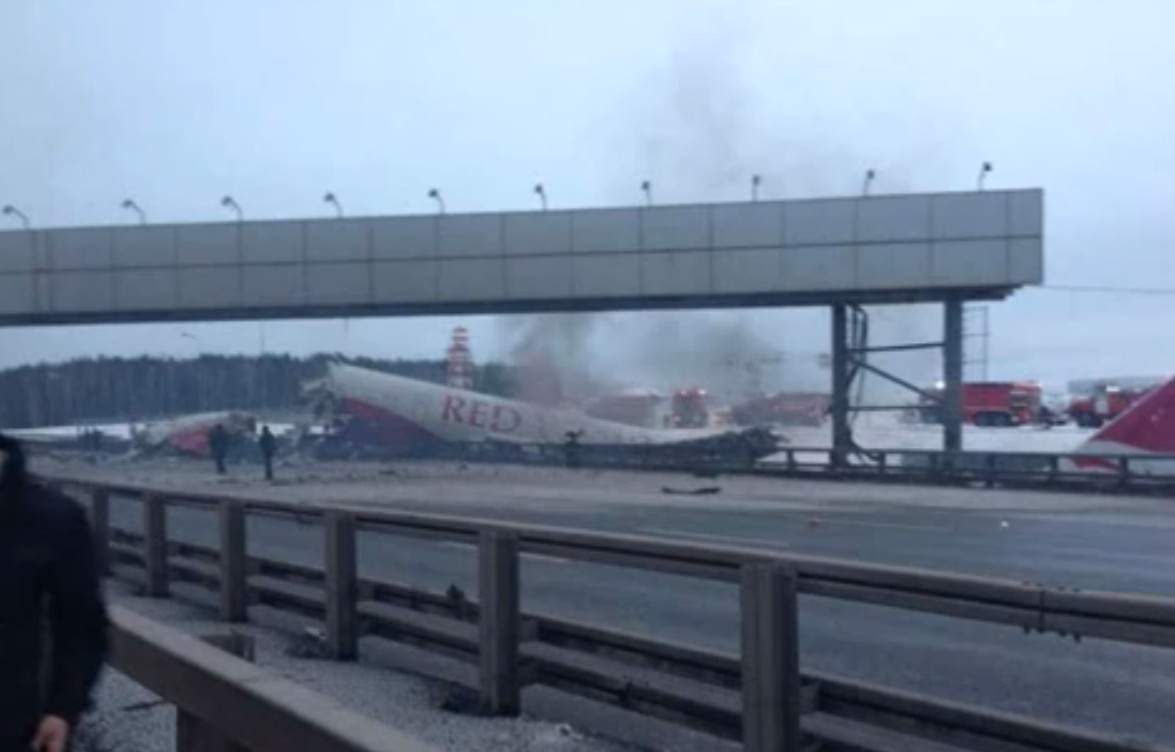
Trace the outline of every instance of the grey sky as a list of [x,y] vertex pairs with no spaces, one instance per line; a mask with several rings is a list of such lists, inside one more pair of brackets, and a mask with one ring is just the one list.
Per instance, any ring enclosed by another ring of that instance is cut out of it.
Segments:
[[[325,214],[322,193],[332,189],[351,215],[431,211],[427,188],[438,186],[452,211],[530,207],[534,182],[543,181],[553,206],[636,203],[642,178],[652,179],[658,203],[745,197],[750,174],[763,173],[765,195],[805,196],[856,192],[866,167],[878,169],[876,192],[971,188],[982,160],[996,163],[990,186],[1046,188],[1046,277],[1050,284],[1175,287],[1175,137],[1175,50],[1169,42],[1175,6],[1167,1],[1030,0],[806,2],[455,2],[318,1],[0,0],[0,203],[18,204],[37,225],[104,224],[130,220],[118,202],[131,195],[158,221],[223,219],[219,196],[231,192],[251,218]],[[1039,289],[992,307],[991,376],[1059,380],[1104,372],[1171,372],[1175,345],[1166,335],[1175,296],[1109,295]],[[251,352],[332,350],[390,356],[432,356],[442,348],[453,319],[167,326],[6,330],[0,365],[85,354],[192,353],[200,349]],[[741,321],[766,343],[808,354],[824,350],[825,324],[820,312],[603,318],[583,336],[596,363],[635,362],[649,343],[641,328],[666,335],[665,321]],[[517,329],[490,319],[467,319],[481,356],[503,350]],[[936,312],[883,313],[880,335],[933,333]],[[678,350],[692,346],[690,325],[672,329]]]

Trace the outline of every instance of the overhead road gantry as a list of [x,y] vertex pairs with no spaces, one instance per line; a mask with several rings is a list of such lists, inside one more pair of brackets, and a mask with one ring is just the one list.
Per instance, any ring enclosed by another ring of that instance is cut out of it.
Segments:
[[962,310],[966,300],[1001,300],[1020,287],[1043,282],[1043,191],[1032,189],[712,204],[486,213],[39,229],[0,232],[0,325],[27,325],[669,309],[822,306],[831,307],[834,447],[841,462],[851,449],[849,390],[854,374],[873,369],[857,318],[865,304],[943,303],[944,337],[932,345],[944,349],[945,448],[961,446]]

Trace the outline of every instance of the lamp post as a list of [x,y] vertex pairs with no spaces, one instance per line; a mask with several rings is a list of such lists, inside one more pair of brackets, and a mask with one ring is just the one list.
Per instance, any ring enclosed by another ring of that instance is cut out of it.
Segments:
[[323,200],[325,203],[333,205],[336,211],[337,218],[342,218],[344,215],[343,207],[333,192],[328,192],[324,194]]
[[986,177],[992,171],[993,167],[992,162],[984,161],[980,169],[977,181],[977,191],[983,191]]
[[539,196],[542,210],[546,211],[548,207],[548,203],[543,184],[539,183],[535,185],[534,190],[535,194]]
[[751,193],[753,202],[757,202],[759,198],[759,191],[762,180],[761,176],[758,174],[752,175],[751,184]]
[[229,195],[225,195],[221,201],[221,205],[234,211],[237,217],[238,222],[243,221],[243,211],[238,203]]
[[437,202],[440,214],[446,214],[446,209],[445,202],[438,189],[433,188],[428,192],[428,196]]
[[876,176],[876,171],[873,169],[868,169],[865,174],[862,191],[862,195],[866,197],[870,195],[870,191],[872,183]]
[[140,225],[145,225],[147,222],[145,212],[133,199],[127,198],[122,201],[121,208],[133,211],[137,214]]
[[30,224],[27,216],[17,208],[11,205],[5,205],[0,211],[3,215],[17,217],[25,230],[30,229]]
[[646,206],[651,206],[653,201],[652,194],[652,182],[646,179],[641,184],[641,189],[645,196],[646,202]]

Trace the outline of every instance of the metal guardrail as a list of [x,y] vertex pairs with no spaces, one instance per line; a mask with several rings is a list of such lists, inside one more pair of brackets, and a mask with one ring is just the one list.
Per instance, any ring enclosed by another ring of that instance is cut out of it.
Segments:
[[[481,709],[487,713],[515,714],[524,684],[542,683],[740,739],[752,752],[795,752],[806,735],[824,741],[830,749],[872,749],[848,741],[867,731],[879,739],[916,726],[926,738],[970,736],[1051,752],[1155,750],[1055,726],[828,677],[800,676],[797,628],[799,593],[1009,625],[1020,629],[1175,648],[1175,599],[1054,589],[1026,583],[775,552],[449,516],[328,505],[316,506],[264,500],[224,499],[215,494],[60,478],[56,481],[88,492],[99,545],[107,558],[143,564],[148,595],[167,596],[172,577],[193,581],[217,591],[221,616],[228,621],[244,621],[251,600],[301,611],[324,619],[328,652],[337,659],[355,658],[360,635],[371,632],[479,662]],[[726,656],[521,612],[517,571],[521,551],[738,584],[740,590],[741,656]],[[477,546],[480,603],[461,602],[396,584],[358,578],[355,535],[359,529]],[[321,571],[247,556],[245,520],[249,514],[280,515],[322,521],[325,557]],[[201,506],[219,515],[219,546],[212,549],[168,542],[165,511],[168,503]],[[139,537],[108,526],[111,494],[142,500],[144,534]],[[652,672],[618,679],[624,664],[599,662],[599,654],[639,655]],[[664,686],[665,671],[690,680]],[[956,745],[942,749],[990,749]]]
[[304,749],[320,752],[434,752],[432,747],[344,707],[339,703],[263,670],[201,640],[119,607],[111,607],[112,666],[176,706],[183,721],[177,735],[177,752],[236,750],[253,752]]
[[[1075,491],[1156,494],[1175,494],[1175,472],[1154,472],[1156,463],[1168,463],[1175,468],[1175,454],[1154,454],[1026,452],[972,450],[952,453],[941,450],[894,448],[864,448],[854,452],[840,464],[830,446],[784,446],[769,460],[730,460],[730,454],[685,446],[669,451],[665,446],[629,446],[608,449],[585,444],[577,449],[577,462],[582,466],[703,473],[939,484],[946,483],[1057,489]],[[567,453],[561,444],[491,444],[455,447],[450,453],[434,458],[475,462],[502,462],[545,465],[565,463]],[[1097,471],[1075,468],[1075,461],[1095,462]]]
[[[1078,490],[1152,493],[1175,491],[1175,473],[1154,471],[1155,463],[1168,463],[1175,468],[1175,455],[1076,452],[1072,453],[991,451],[965,451],[952,454],[941,450],[886,448],[861,450],[849,463],[836,466],[831,448],[795,446],[781,450],[782,459],[759,463],[748,472],[764,475],[797,475],[801,474],[884,480],[977,483],[992,485],[1062,487],[1068,490]],[[1075,467],[1078,462],[1091,463],[1097,467],[1096,471]]]

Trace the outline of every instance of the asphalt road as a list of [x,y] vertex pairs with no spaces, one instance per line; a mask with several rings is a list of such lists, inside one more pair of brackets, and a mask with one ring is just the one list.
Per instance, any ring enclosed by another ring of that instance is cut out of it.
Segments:
[[[319,479],[283,489],[235,488],[225,492],[309,499],[333,498],[412,509],[680,538],[1006,577],[1058,585],[1175,595],[1175,502],[1104,497],[1073,497],[1019,492],[951,490],[750,479],[709,481],[636,474],[546,471],[519,471],[518,478],[479,470],[460,476],[404,476],[383,482],[374,476]],[[1175,652],[1088,640],[1078,643],[1052,635],[1026,635],[1015,629],[804,596],[802,606],[802,659],[804,667],[1147,741],[1175,746]],[[729,652],[737,651],[737,597],[733,586],[527,555],[522,563],[523,607]],[[359,539],[360,572],[442,589],[452,584],[476,593],[472,550],[453,544],[424,542],[364,532]],[[249,522],[249,552],[299,563],[320,564],[323,551],[318,527],[257,517]],[[210,544],[216,528],[212,514],[178,507],[168,512],[171,537]],[[694,486],[718,483],[724,491],[713,498],[662,495],[661,485]],[[138,529],[140,517],[133,503],[117,501],[111,509],[115,524]]]

